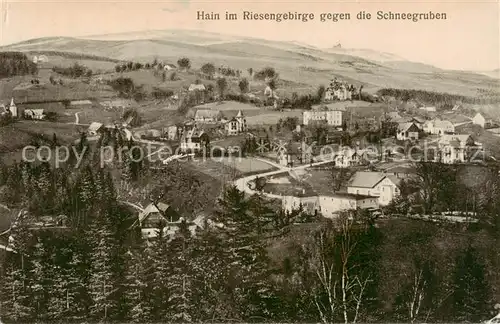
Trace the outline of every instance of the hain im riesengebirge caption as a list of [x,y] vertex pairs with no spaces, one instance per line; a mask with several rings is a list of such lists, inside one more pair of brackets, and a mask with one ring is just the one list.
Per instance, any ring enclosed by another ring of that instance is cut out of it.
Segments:
[[308,22],[316,20],[323,22],[336,22],[355,19],[360,20],[404,20],[413,22],[417,22],[423,20],[447,20],[447,14],[442,12],[435,12],[431,11],[425,12],[406,12],[378,11],[374,12],[360,11],[356,13],[342,12],[343,13],[329,12],[318,13],[306,12],[265,12],[243,11],[240,13],[231,12],[227,11],[223,13],[208,11],[196,11],[197,20],[220,20],[235,21],[239,20],[250,21],[267,21],[284,22],[289,21]]

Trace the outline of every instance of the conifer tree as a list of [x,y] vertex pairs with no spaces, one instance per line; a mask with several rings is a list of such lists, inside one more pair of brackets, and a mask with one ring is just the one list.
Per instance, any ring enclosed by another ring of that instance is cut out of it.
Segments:
[[9,257],[5,265],[4,275],[2,279],[2,286],[0,287],[1,295],[1,301],[2,319],[14,322],[30,321],[33,317],[33,309],[30,304],[30,293],[28,288],[25,284],[26,273],[24,271],[16,261]]
[[149,256],[142,253],[145,246],[141,246],[135,251],[128,251],[126,254],[126,271],[124,283],[124,301],[126,305],[127,312],[126,319],[135,322],[140,323],[154,320],[152,312],[152,306],[149,299],[148,282],[147,272],[148,268],[148,261]]
[[169,306],[168,313],[168,318],[176,322],[188,323],[193,321],[192,311],[197,307],[192,302],[192,298],[194,286],[192,270],[190,264],[190,254],[191,248],[190,243],[191,235],[184,221],[175,236],[168,244],[168,249],[170,253],[168,256],[168,272],[170,275],[168,279],[168,291],[169,295],[168,302]]
[[466,250],[461,253],[456,260],[455,271],[453,278],[455,288],[452,295],[453,305],[455,320],[461,321],[476,322],[483,320],[489,315],[490,291],[490,287],[485,277],[485,267],[481,261],[477,256],[477,252],[473,247],[469,245]]
[[224,238],[230,253],[229,257],[230,265],[237,273],[237,278],[231,278],[235,281],[234,294],[234,298],[239,308],[239,313],[245,318],[256,316],[263,318],[269,318],[271,315],[268,308],[269,304],[273,301],[273,294],[269,279],[269,260],[263,243],[259,238],[257,222],[256,218],[251,215],[249,202],[245,200],[244,193],[233,186],[228,189],[224,194],[223,198],[219,200],[220,210],[218,214],[219,221],[225,225]]
[[113,257],[116,246],[112,231],[110,230],[111,226],[108,221],[109,219],[105,213],[100,212],[92,222],[90,226],[89,237],[92,237],[91,245],[92,249],[90,256],[90,272],[88,288],[91,300],[90,313],[90,317],[97,320],[108,320],[113,316],[113,312],[116,308],[116,300],[112,298],[116,290],[115,278],[112,270],[113,266]]

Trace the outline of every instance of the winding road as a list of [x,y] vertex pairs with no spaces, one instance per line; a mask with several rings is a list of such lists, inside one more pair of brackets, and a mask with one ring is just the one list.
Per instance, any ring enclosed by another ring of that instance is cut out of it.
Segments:
[[[234,183],[237,189],[251,195],[258,193],[257,191],[250,188],[249,186],[249,182],[256,179],[258,177],[266,177],[286,172],[290,173],[297,170],[303,170],[308,168],[330,163],[334,160],[328,160],[317,162],[310,164],[306,164],[295,167],[285,167],[277,163],[261,158],[255,158],[255,159],[273,166],[279,169],[274,171],[269,171],[240,178],[235,180]],[[283,196],[264,192],[261,192],[263,196],[273,199],[283,199]]]

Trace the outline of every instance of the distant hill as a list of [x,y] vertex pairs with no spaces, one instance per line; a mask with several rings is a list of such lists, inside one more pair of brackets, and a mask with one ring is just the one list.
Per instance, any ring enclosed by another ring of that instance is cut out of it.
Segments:
[[107,35],[97,35],[83,38],[57,37],[38,38],[2,47],[0,51],[12,50],[33,53],[46,51],[72,53],[67,55],[78,61],[78,54],[82,53],[82,58],[104,60],[109,62],[122,61],[129,61],[147,62],[156,59],[175,63],[179,57],[187,57],[191,59],[193,68],[197,68],[209,60],[217,66],[223,64],[244,71],[251,67],[255,70],[268,66],[274,67],[283,79],[315,87],[326,84],[335,76],[364,86],[365,91],[375,91],[381,88],[404,88],[428,90],[453,93],[470,96],[476,96],[479,89],[487,89],[498,88],[497,80],[481,73],[443,70],[423,63],[411,62],[393,54],[366,49],[356,49],[336,48],[322,49],[297,42],[273,41],[255,38],[224,35],[200,31],[180,30],[160,30]]

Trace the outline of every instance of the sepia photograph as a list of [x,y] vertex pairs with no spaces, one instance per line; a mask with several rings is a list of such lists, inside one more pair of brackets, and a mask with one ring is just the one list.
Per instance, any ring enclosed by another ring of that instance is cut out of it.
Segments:
[[0,0],[0,324],[15,323],[462,323],[500,324],[500,3],[496,0],[307,1],[93,0]]

